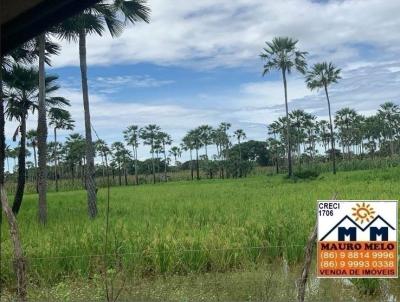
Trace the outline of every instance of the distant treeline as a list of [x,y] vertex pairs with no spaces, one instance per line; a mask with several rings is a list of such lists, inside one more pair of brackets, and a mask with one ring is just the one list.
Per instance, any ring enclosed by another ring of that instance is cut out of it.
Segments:
[[[264,141],[246,140],[246,133],[241,129],[230,131],[231,123],[221,123],[216,129],[206,124],[191,130],[185,135],[180,144],[173,144],[172,137],[155,124],[141,128],[135,125],[129,126],[124,132],[124,142],[114,142],[109,146],[104,140],[98,140],[94,143],[97,158],[96,173],[103,184],[108,172],[113,184],[125,185],[164,181],[168,181],[172,174],[190,170],[188,179],[246,177],[255,166],[274,166],[276,173],[287,171],[287,147],[286,117],[282,117],[268,125],[268,138]],[[380,106],[376,114],[366,117],[349,108],[343,108],[335,113],[334,139],[337,147],[335,154],[338,161],[351,161],[384,158],[398,159],[400,148],[400,107],[389,101]],[[292,154],[292,158],[297,169],[305,167],[316,170],[325,170],[326,165],[318,165],[329,162],[333,156],[330,141],[329,123],[324,120],[317,120],[316,116],[301,110],[294,110],[289,115]],[[69,134],[64,144],[56,141],[48,144],[48,179],[54,181],[58,190],[58,181],[70,180],[71,186],[85,186],[85,140],[79,133]],[[34,156],[34,162],[27,161],[27,181],[36,182],[36,156]],[[137,156],[138,149],[144,145],[150,146],[150,158],[140,161]],[[19,166],[15,163],[19,150],[7,148],[6,153],[7,166],[10,160],[14,160],[14,171]],[[28,131],[28,146],[32,148],[32,153],[36,154],[36,139],[34,131]],[[358,164],[346,164],[346,170],[363,166]],[[186,161],[180,161],[183,152],[187,152],[190,159]],[[217,151],[214,155],[209,152],[211,146]],[[9,172],[8,178],[12,180],[16,176]]]

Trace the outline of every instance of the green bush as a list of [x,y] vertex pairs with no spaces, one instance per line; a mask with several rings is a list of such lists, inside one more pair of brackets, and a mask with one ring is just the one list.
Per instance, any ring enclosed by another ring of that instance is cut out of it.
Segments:
[[294,173],[294,175],[296,178],[305,179],[316,179],[319,175],[320,174],[316,171],[312,170],[304,170],[302,171],[298,171]]

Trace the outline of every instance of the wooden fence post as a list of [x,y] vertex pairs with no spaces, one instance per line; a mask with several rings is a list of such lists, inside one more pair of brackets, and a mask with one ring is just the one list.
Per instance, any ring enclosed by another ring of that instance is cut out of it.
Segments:
[[17,222],[13,213],[9,206],[7,197],[6,193],[2,184],[0,184],[0,196],[2,208],[9,225],[10,229],[10,237],[13,244],[14,254],[14,260],[13,262],[17,280],[17,287],[18,301],[24,302],[27,301],[27,289],[26,266],[26,261],[23,255],[23,252],[19,234]]
[[[299,302],[304,302],[305,296],[306,283],[307,283],[309,273],[312,260],[313,250],[317,240],[318,228],[318,221],[316,221],[315,225],[308,239],[305,249],[304,263],[300,278],[297,285],[298,287],[298,293],[297,298]],[[336,200],[337,194],[336,192],[332,198],[332,200]]]

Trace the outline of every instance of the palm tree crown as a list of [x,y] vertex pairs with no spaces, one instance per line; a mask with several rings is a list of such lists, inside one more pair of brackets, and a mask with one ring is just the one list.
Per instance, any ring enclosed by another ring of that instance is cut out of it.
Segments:
[[333,83],[337,83],[338,80],[341,79],[340,75],[341,69],[335,67],[331,62],[327,63],[326,61],[321,63],[316,63],[307,73],[306,79],[307,87],[312,90],[326,87]]
[[308,52],[302,52],[297,49],[296,45],[299,41],[288,37],[276,37],[270,42],[266,42],[267,47],[263,48],[264,52],[260,56],[265,62],[263,70],[263,75],[269,73],[273,70],[279,70],[287,72],[289,75],[294,68],[303,74],[306,72],[307,64],[305,58]]
[[68,19],[61,24],[57,30],[60,37],[69,41],[77,41],[80,33],[91,34],[96,34],[102,36],[107,28],[112,37],[116,37],[122,33],[124,27],[128,22],[135,23],[140,21],[149,22],[149,17],[150,9],[146,6],[146,2],[142,0],[116,0],[112,2],[106,1],[101,1],[93,6],[74,16]]
[[51,108],[49,111],[50,120],[49,125],[53,126],[57,129],[72,130],[74,129],[74,122],[75,122],[71,117],[71,116],[70,112],[64,109],[54,107],[56,108]]

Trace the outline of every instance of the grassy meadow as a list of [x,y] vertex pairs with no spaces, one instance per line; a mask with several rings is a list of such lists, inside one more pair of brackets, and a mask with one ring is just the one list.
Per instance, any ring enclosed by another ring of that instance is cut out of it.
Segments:
[[[43,298],[37,288],[79,287],[76,283],[101,284],[101,276],[105,269],[114,274],[144,285],[145,291],[138,290],[131,294],[139,299],[163,300],[172,297],[182,301],[199,291],[193,290],[185,294],[183,277],[198,278],[212,274],[217,282],[223,276],[245,280],[258,279],[251,284],[266,284],[273,265],[280,271],[285,267],[291,274],[290,285],[292,295],[296,275],[302,260],[304,245],[315,222],[316,199],[330,199],[337,191],[339,199],[400,199],[400,167],[339,173],[335,176],[325,172],[313,180],[289,180],[281,176],[255,176],[243,179],[187,181],[163,183],[152,185],[111,187],[110,195],[110,231],[106,257],[100,256],[104,254],[107,189],[99,189],[99,217],[92,221],[87,218],[86,191],[74,191],[48,194],[48,223],[44,228],[36,222],[37,195],[25,195],[18,219],[25,254],[27,258],[30,283],[30,294]],[[2,280],[11,292],[14,280],[11,262],[11,250],[7,224],[2,225]],[[182,293],[169,296],[154,296],[158,289],[159,279],[167,277],[165,292],[169,293],[181,284]],[[214,281],[210,288],[203,284],[202,290],[208,293],[221,292]],[[250,286],[240,294],[251,296]],[[251,271],[256,273],[242,276],[232,275]],[[255,278],[262,268],[263,278]],[[210,296],[206,296],[205,300],[220,300]],[[251,299],[240,296],[236,300]],[[91,290],[84,290],[86,296]],[[225,299],[235,299],[228,295]],[[96,296],[94,288],[92,298]]]

